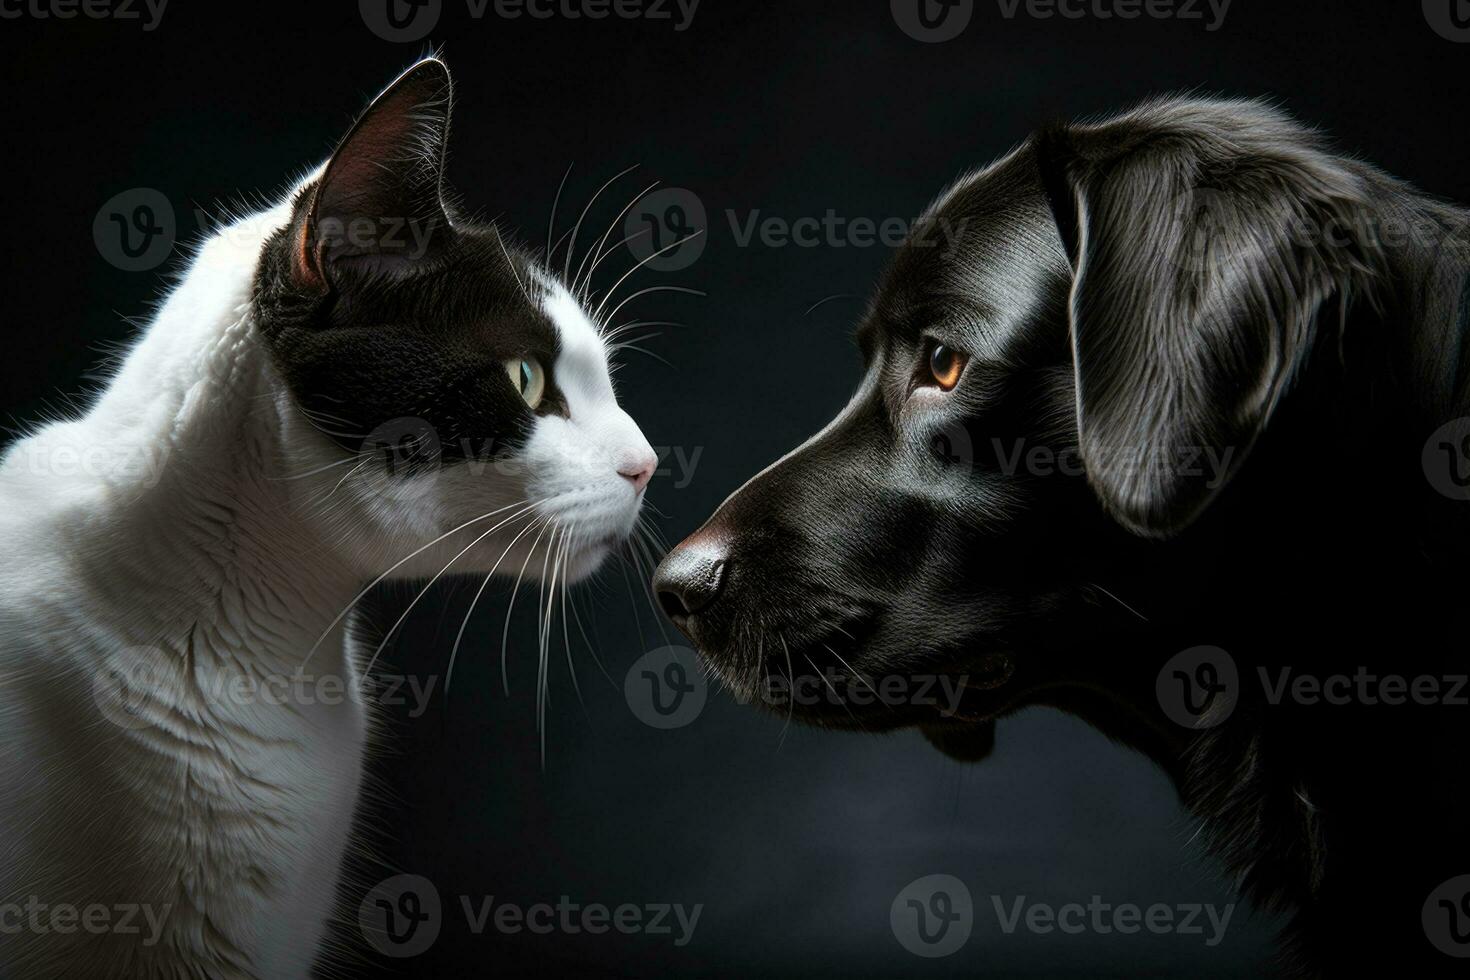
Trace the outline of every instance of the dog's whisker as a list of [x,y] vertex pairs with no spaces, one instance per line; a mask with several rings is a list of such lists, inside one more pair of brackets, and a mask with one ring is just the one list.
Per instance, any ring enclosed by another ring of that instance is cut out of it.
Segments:
[[859,673],[834,649],[830,645],[823,643],[823,645],[844,667],[876,697],[878,693],[864,677]]
[[1148,618],[1120,598],[1109,590],[1097,583],[1088,583],[1095,589],[1102,593],[1142,621],[1148,622]]
[[823,674],[809,655],[802,654],[817,675],[832,693],[837,702],[854,722],[861,728],[866,728],[851,711],[846,702],[827,678]]

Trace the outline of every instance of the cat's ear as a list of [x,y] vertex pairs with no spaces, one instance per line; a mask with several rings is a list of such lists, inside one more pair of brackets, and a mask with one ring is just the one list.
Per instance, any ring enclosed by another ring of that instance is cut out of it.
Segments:
[[293,224],[293,273],[304,286],[326,289],[344,271],[392,272],[430,255],[452,231],[442,197],[444,163],[452,100],[452,83],[445,63],[430,57],[409,68],[374,100],[341,141],[317,181],[310,187]]

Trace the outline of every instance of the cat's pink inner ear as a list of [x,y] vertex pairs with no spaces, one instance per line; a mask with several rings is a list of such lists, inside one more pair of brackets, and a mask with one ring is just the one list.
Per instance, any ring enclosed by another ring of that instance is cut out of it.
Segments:
[[321,256],[317,254],[319,250],[312,234],[310,217],[316,189],[312,188],[305,208],[294,217],[290,233],[291,247],[291,269],[294,280],[300,285],[315,289],[325,288],[326,282],[320,264]]
[[423,257],[408,250],[449,229],[442,198],[444,160],[453,87],[446,66],[436,59],[428,59],[413,66],[378,96],[343,138],[312,191],[310,203],[293,252],[295,270],[303,282],[314,285],[330,279],[332,262],[344,258],[381,257],[402,261]]

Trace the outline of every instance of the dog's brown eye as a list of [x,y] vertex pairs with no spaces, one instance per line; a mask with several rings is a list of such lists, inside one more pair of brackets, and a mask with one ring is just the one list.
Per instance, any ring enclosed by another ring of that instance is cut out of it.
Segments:
[[958,382],[967,360],[966,355],[942,344],[935,344],[929,356],[929,369],[934,382],[944,391],[952,390]]

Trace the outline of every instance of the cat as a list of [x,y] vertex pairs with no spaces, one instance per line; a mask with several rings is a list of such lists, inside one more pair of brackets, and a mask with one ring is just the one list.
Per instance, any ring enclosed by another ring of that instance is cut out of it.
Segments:
[[435,577],[447,570],[575,582],[588,576],[633,531],[656,458],[636,423],[620,408],[609,375],[609,335],[562,276],[447,204],[443,175],[453,87],[445,63],[433,56],[412,66],[372,102],[327,160],[272,209],[238,219],[208,238],[86,413],[42,426],[8,448],[0,464],[0,871],[0,976],[283,978],[308,976],[323,941],[360,788],[371,714],[361,686],[365,648],[351,642],[347,609],[382,577]]

